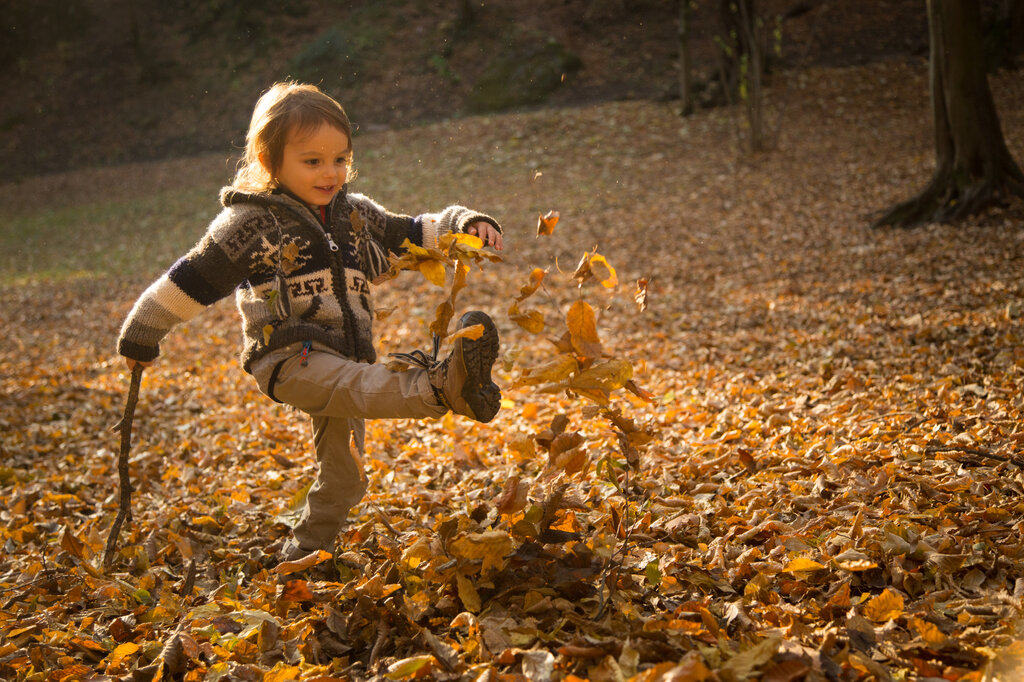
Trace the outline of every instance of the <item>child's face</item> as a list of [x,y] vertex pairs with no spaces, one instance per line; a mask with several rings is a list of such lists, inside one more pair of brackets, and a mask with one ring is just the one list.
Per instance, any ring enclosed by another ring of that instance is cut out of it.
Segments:
[[284,148],[282,162],[275,174],[278,181],[282,186],[311,207],[319,207],[329,203],[346,182],[351,155],[351,145],[348,136],[344,132],[324,122],[311,133],[299,136],[290,136]]

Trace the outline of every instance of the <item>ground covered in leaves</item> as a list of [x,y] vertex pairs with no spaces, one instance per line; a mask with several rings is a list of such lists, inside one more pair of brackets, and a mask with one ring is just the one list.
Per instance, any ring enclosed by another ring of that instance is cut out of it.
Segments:
[[[112,347],[120,321],[138,292],[202,232],[226,168],[219,158],[47,177],[1,188],[3,253],[0,444],[0,677],[21,680],[589,679],[594,680],[1009,680],[1024,654],[1018,629],[1024,585],[1022,554],[1024,315],[1024,206],[995,210],[967,225],[869,232],[869,215],[923,187],[932,169],[925,66],[879,65],[790,75],[771,94],[781,109],[779,149],[753,158],[737,151],[735,118],[724,110],[679,119],[668,105],[637,102],[460,121],[357,138],[358,188],[394,209],[416,211],[460,201],[500,216],[506,228],[505,262],[474,267],[456,306],[491,311],[502,333],[504,409],[490,426],[455,419],[369,423],[364,465],[371,484],[332,556],[314,556],[317,566],[279,565],[274,555],[315,472],[305,418],[262,397],[238,366],[235,312],[226,301],[168,337],[161,360],[144,374],[131,455],[134,521],[122,533],[112,569],[102,569],[104,543],[117,509],[117,423],[129,381]],[[409,271],[376,292],[380,354],[424,347],[443,290]],[[1011,72],[992,79],[1010,150],[1024,160],[1024,78]],[[599,259],[581,288],[571,274],[594,247],[617,272],[616,287]],[[543,386],[573,381],[590,367],[615,369],[570,393]],[[551,235],[536,236],[538,214],[561,213]],[[527,327],[542,319],[546,330],[536,335],[507,316],[514,303]],[[608,406],[589,400],[612,388]]]

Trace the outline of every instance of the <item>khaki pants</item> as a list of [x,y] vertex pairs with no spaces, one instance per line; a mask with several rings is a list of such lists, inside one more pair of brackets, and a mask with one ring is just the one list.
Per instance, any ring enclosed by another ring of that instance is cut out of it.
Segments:
[[[298,353],[281,364],[272,387],[268,386],[275,364],[255,363],[251,369],[261,390],[282,402],[293,406],[311,416],[314,443],[319,469],[316,481],[309,490],[299,523],[293,530],[294,541],[291,553],[298,554],[322,549],[333,552],[337,534],[346,520],[349,511],[365,494],[366,484],[360,464],[364,441],[364,419],[409,418],[438,418],[448,411],[438,404],[429,385],[426,371],[414,368],[403,372],[392,372],[382,365],[356,362],[327,352],[311,351],[304,367]],[[353,453],[350,441],[359,450]]]

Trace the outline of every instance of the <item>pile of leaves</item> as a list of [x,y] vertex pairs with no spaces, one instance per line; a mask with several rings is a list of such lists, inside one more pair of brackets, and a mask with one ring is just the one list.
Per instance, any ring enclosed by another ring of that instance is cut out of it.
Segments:
[[[414,250],[394,265],[409,270],[376,291],[380,355],[428,345],[431,332],[445,337],[451,317],[470,307],[491,311],[501,331],[503,409],[489,426],[461,419],[369,422],[364,462],[370,490],[331,552],[283,564],[277,556],[315,472],[305,417],[263,398],[237,366],[234,310],[223,302],[166,339],[163,358],[144,374],[130,459],[134,519],[120,535],[112,567],[104,569],[101,555],[118,505],[116,424],[124,403],[128,376],[109,346],[142,280],[26,281],[2,291],[8,341],[0,351],[2,392],[0,676],[20,680],[588,679],[593,680],[1010,680],[1024,659],[1018,626],[1024,589],[1022,554],[1024,316],[1022,206],[997,209],[965,226],[932,226],[915,232],[867,232],[863,213],[907,193],[928,174],[922,71],[893,65],[804,76],[786,117],[802,136],[756,162],[736,160],[730,119],[707,113],[683,123],[660,105],[632,103],[459,122],[451,136],[493,151],[493,166],[513,179],[471,186],[508,221],[502,262],[471,239],[451,239],[438,250]],[[1024,90],[1009,76],[999,89],[1011,150],[1024,158]],[[407,149],[411,158],[438,127],[376,137],[382,150]]]

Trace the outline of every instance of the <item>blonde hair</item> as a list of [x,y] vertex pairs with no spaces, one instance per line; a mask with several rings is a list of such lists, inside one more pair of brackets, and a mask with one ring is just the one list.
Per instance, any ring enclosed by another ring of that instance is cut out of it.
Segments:
[[[260,97],[254,109],[247,134],[245,152],[232,183],[234,189],[262,192],[271,190],[277,185],[272,172],[279,168],[283,159],[284,149],[290,135],[309,133],[326,123],[335,127],[346,135],[351,143],[351,123],[343,108],[338,102],[315,86],[293,82],[281,82],[274,85]],[[261,161],[261,155],[267,160],[270,172]]]

